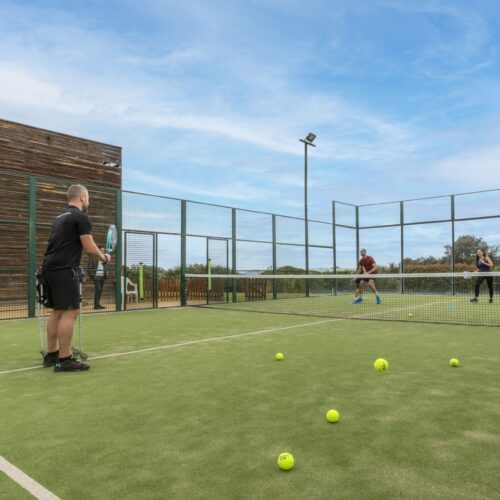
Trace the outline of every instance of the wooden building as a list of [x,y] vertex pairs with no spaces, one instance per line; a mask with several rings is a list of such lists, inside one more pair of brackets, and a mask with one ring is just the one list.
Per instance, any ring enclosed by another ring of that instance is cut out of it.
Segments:
[[[119,222],[120,214],[122,171],[121,147],[98,142],[0,119],[0,318],[6,317],[5,310],[11,312],[7,317],[17,317],[34,314],[34,270],[41,262],[47,243],[52,221],[66,206],[66,192],[71,183],[81,183],[89,189],[90,197],[89,213],[92,217],[94,238],[97,242],[102,241],[108,224]],[[17,304],[18,311],[13,311],[13,304]]]

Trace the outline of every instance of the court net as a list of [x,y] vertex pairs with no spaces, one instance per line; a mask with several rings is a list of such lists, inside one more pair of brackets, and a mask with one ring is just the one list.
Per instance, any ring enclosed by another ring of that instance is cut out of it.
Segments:
[[[186,296],[188,305],[240,311],[311,316],[331,318],[382,320],[458,324],[480,326],[500,326],[500,272],[482,273],[416,273],[371,275],[374,279],[368,283],[366,275],[341,274],[283,275],[260,274],[250,275],[186,274]],[[356,289],[365,289],[356,299]],[[492,300],[489,291],[490,286],[493,292]],[[476,300],[476,288],[480,292]]]

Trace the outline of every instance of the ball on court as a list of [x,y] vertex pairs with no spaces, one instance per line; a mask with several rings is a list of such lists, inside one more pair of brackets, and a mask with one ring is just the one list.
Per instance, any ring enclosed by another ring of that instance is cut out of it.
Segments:
[[328,422],[332,423],[336,423],[339,421],[340,417],[340,415],[338,411],[334,409],[330,409],[326,414],[326,418]]
[[284,452],[279,455],[278,458],[277,462],[280,469],[287,471],[293,468],[294,466],[294,458],[290,453]]
[[454,367],[458,367],[459,365],[459,360],[455,358],[451,358],[449,362],[450,366]]
[[388,370],[389,366],[389,365],[388,361],[382,358],[379,358],[375,360],[374,365],[375,370],[381,372],[379,371],[384,371]]
[[413,313],[409,312],[408,314],[408,318],[413,318]]
[[275,358],[276,360],[280,361],[284,359],[284,357],[283,353],[276,353]]

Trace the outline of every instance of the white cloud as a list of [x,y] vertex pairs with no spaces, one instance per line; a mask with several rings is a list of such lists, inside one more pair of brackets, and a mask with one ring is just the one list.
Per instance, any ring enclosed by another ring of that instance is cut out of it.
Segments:
[[186,47],[170,51],[160,56],[152,57],[126,56],[122,59],[124,64],[142,67],[146,69],[162,70],[171,71],[179,69],[183,67],[190,66],[201,61],[206,57],[202,50],[198,47]]
[[419,23],[422,30],[426,35],[418,49],[414,51],[416,65],[422,73],[431,78],[450,80],[458,79],[471,74],[476,73],[492,65],[495,61],[488,46],[491,40],[491,33],[486,20],[472,7],[467,4],[430,0],[418,2],[406,2],[387,0],[378,0],[379,5],[412,15],[414,21]]
[[500,185],[500,147],[488,147],[486,148],[463,152],[449,157],[443,160],[437,162],[429,168],[429,173],[430,177],[437,182],[442,182],[446,181],[458,188],[463,189],[468,191],[476,189],[485,189]]
[[0,101],[18,104],[24,106],[54,106],[60,103],[62,95],[62,88],[54,83],[42,80],[22,68],[17,68],[3,64],[0,68]]
[[[119,120],[122,126],[126,123],[146,127],[194,131],[222,136],[232,140],[244,142],[271,151],[293,155],[303,155],[297,144],[298,137],[303,134],[303,122],[313,122],[320,128],[334,128],[318,139],[323,143],[316,154],[323,159],[358,161],[368,161],[394,157],[415,147],[409,138],[410,132],[403,126],[385,121],[360,110],[353,109],[347,104],[339,105],[326,97],[302,98],[309,106],[303,105],[295,113],[285,109],[282,117],[278,109],[270,109],[269,116],[250,116],[234,112],[217,115],[198,112],[196,105],[191,112],[183,110],[187,105],[171,101],[157,102],[157,96],[148,94],[147,90],[133,84],[128,85],[123,83],[118,86],[112,81],[89,75],[59,78],[57,68],[52,72],[53,76],[39,75],[37,71],[21,66],[4,65],[0,71],[0,103],[30,108],[33,112],[43,114],[48,108],[53,113],[69,113],[90,121],[110,121]],[[366,141],[359,141],[354,138],[361,131],[370,138]]]
[[[489,65],[491,36],[484,18],[441,2],[371,2],[369,6],[385,5],[420,18],[419,33],[427,35],[409,48],[405,60],[397,50],[384,54],[368,39],[359,40],[348,25],[352,9],[369,9],[338,4],[343,29],[314,33],[303,23],[293,38],[286,37],[301,19],[298,12],[289,13],[290,2],[273,1],[272,12],[280,14],[271,30],[258,23],[266,1],[254,12],[255,4],[234,4],[220,12],[204,2],[186,2],[175,12],[155,0],[146,0],[132,34],[87,13],[57,8],[50,10],[13,4],[0,9],[0,109],[4,117],[66,132],[121,144],[133,161],[127,164],[125,179],[141,185],[141,189],[207,198],[214,201],[227,199],[249,204],[258,201],[261,207],[272,211],[275,204],[300,214],[302,203],[302,146],[297,140],[310,131],[318,133],[317,146],[311,153],[310,207],[329,218],[331,197],[357,202],[378,201],[402,197],[454,190],[475,184],[479,188],[500,183],[499,172],[491,158],[500,152],[494,147],[458,154],[474,141],[443,135],[454,128],[450,114],[484,105],[493,114],[498,102],[497,90],[486,83],[479,93],[462,86],[443,89],[419,87],[415,89],[425,109],[416,109],[417,117],[394,105],[381,87],[391,78],[397,78],[417,59],[420,71],[438,76],[467,74]],[[381,60],[390,60],[394,73],[371,83],[371,69]],[[441,16],[451,24],[452,37],[434,27],[431,18]],[[153,16],[165,24],[164,33],[139,24]],[[486,180],[470,174],[469,168],[482,162],[489,174]],[[465,117],[463,138],[473,126],[481,135],[481,123],[468,126]],[[334,18],[332,5],[324,1],[325,17]],[[359,182],[370,183],[361,201]],[[441,131],[435,124],[436,117],[444,117]],[[169,178],[154,173],[169,168]],[[252,40],[247,36],[255,27],[258,33]],[[453,63],[441,70],[441,61]],[[254,16],[243,19],[242,10]],[[423,156],[431,167],[424,165]]]
[[198,178],[194,183],[192,179],[187,179],[183,182],[177,181],[169,178],[167,174],[164,176],[154,175],[131,169],[127,169],[126,174],[126,178],[130,185],[136,185],[141,183],[145,185],[153,186],[157,189],[162,188],[166,189],[170,192],[208,197],[214,200],[221,200],[225,199],[241,201],[260,201],[268,199],[276,193],[267,188],[256,187],[240,182],[218,182],[214,185],[207,187],[202,187]]

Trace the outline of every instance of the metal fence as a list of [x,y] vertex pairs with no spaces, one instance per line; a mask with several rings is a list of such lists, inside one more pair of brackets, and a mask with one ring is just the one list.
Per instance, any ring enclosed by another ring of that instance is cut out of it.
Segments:
[[[0,171],[0,318],[34,317],[36,309],[35,272],[41,261],[49,238],[51,225],[55,216],[63,211],[66,205],[66,191],[69,185],[68,181],[10,172]],[[121,193],[115,190],[98,186],[88,185],[92,200],[92,208],[96,215],[93,219],[93,233],[97,241],[103,241],[108,224],[114,223],[120,228]],[[109,280],[115,282],[120,272],[120,249],[118,249],[118,261],[108,269]],[[105,290],[104,296],[108,302],[120,302],[116,288]],[[88,280],[84,287],[84,295],[90,298],[94,283]],[[87,261],[82,264],[87,267]]]
[[379,265],[391,272],[458,272],[474,269],[473,256],[477,246],[486,246],[495,260],[500,258],[500,189],[481,191],[380,203],[356,205],[337,201],[333,201],[332,214],[334,234],[334,272],[342,272],[356,267],[360,248],[366,248],[369,254],[374,256]]
[[185,272],[222,274],[305,273],[306,252],[308,252],[310,272],[333,271],[333,226],[331,222],[309,221],[309,244],[307,249],[304,244],[305,226],[304,219],[219,205],[123,191],[122,198],[123,238],[123,275],[125,293],[130,296],[124,302],[124,308],[148,306],[155,307],[203,302],[207,300],[208,292],[201,283],[190,281],[187,285],[184,279]]
[[[85,257],[81,263],[88,273],[83,292],[83,311],[163,307],[206,302],[212,292],[195,280],[184,281],[184,273],[243,274],[304,274],[309,260],[309,272],[347,272],[354,268],[361,247],[366,247],[383,269],[393,272],[445,272],[471,269],[472,263],[463,248],[464,241],[485,243],[500,256],[500,190],[493,190],[375,204],[357,205],[333,201],[331,222],[311,220],[307,221],[309,246],[305,246],[305,219],[270,213],[89,185],[94,238],[98,244],[103,243],[107,226],[115,223],[120,235],[118,247],[105,277],[97,276],[91,263]],[[35,273],[45,251],[53,219],[66,205],[65,194],[69,181],[0,171],[0,318],[33,317],[36,311]]]
[[[309,246],[305,247],[305,219],[225,206],[87,185],[90,196],[90,209],[96,244],[103,244],[108,224],[116,224],[120,235],[118,247],[105,277],[97,276],[93,265],[85,256],[81,261],[87,275],[83,290],[83,311],[102,311],[171,306],[206,300],[208,291],[192,282],[187,285],[183,278],[185,272],[239,273],[244,274],[295,272],[305,273],[306,252],[309,257],[309,272],[333,271],[333,226],[331,222],[308,220]],[[36,310],[35,271],[41,264],[53,220],[66,206],[65,194],[70,181],[0,171],[0,319],[34,317]]]

